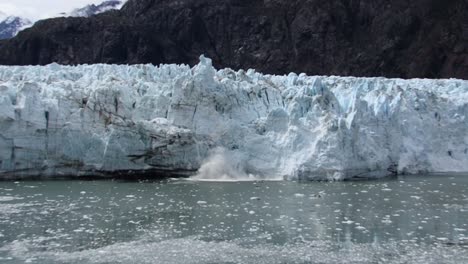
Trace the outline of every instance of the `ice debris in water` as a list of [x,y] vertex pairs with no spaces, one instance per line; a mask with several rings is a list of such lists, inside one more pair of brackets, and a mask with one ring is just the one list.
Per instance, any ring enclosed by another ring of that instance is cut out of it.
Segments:
[[137,65],[131,66],[101,65],[62,66],[55,64],[46,66],[0,67],[0,176],[8,177],[69,175],[76,176],[133,172],[160,171],[177,174],[198,174],[200,179],[237,178],[283,179],[324,179],[339,180],[354,177],[379,177],[395,173],[443,172],[468,172],[468,144],[466,116],[468,112],[468,81],[454,80],[399,79],[310,76],[292,73],[287,76],[264,75],[253,71],[214,70],[211,60],[202,56],[199,64],[192,68],[185,65]]

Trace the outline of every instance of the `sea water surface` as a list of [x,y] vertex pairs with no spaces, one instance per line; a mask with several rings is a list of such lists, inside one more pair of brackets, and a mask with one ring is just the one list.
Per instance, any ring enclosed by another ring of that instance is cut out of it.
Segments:
[[102,181],[46,181],[0,182],[0,263],[385,263],[468,263],[468,175],[427,176],[422,175],[373,181],[345,182],[254,182],[201,182],[185,180],[171,180],[154,182]]

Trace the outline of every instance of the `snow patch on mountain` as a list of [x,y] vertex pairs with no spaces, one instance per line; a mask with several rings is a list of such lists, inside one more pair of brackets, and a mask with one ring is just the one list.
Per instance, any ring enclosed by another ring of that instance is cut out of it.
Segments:
[[170,175],[194,175],[201,168],[199,175],[231,177],[254,175],[260,179],[288,179],[337,180],[359,177],[381,177],[395,173],[468,172],[468,81],[458,80],[398,79],[310,76],[292,73],[287,76],[264,75],[253,71],[214,70],[209,59],[201,57],[201,62],[193,68],[185,65],[141,65],[129,66],[107,65],[4,67],[0,67],[0,177],[111,175],[133,172],[148,173],[166,173]]
[[88,5],[82,8],[78,8],[67,14],[64,15],[66,16],[79,17],[88,17],[108,11],[116,9],[120,9],[124,4],[127,1],[119,0],[111,0],[109,1],[105,1],[100,4],[96,5],[94,4]]
[[33,24],[30,20],[16,16],[9,16],[2,12],[0,12],[0,39],[6,39],[11,38],[17,35],[18,32],[26,28],[31,26]]

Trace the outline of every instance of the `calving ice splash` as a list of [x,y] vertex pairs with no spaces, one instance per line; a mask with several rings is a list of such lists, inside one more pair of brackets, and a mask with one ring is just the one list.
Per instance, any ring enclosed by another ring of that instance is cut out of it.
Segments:
[[196,175],[190,178],[190,180],[201,181],[251,181],[253,180],[276,181],[284,179],[277,175],[256,175],[248,173],[245,166],[248,156],[241,152],[233,151],[229,151],[221,147],[219,147],[211,151],[207,158],[203,161],[201,166]]
[[162,65],[158,67],[150,65],[122,66],[112,65],[68,66],[0,67],[0,175],[4,178],[16,178],[36,176],[107,176],[130,173],[163,173],[167,175],[196,175],[202,179],[258,177],[262,179],[327,179],[338,180],[355,177],[380,177],[396,173],[445,172],[468,172],[468,82],[461,80],[410,80],[375,78],[331,77],[298,75],[278,76],[265,75],[252,71],[214,70],[209,59],[202,56],[199,64],[192,68],[185,65]]

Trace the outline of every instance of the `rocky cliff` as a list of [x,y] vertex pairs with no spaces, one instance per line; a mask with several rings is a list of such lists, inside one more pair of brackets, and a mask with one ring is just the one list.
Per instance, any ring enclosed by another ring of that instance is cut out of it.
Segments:
[[292,72],[305,72],[311,74],[400,77],[406,78],[415,77],[443,78],[447,77],[468,78],[468,0],[378,0],[374,1],[352,0],[201,0],[131,0],[119,11],[112,11],[88,18],[61,18],[46,20],[38,23],[32,28],[21,33],[14,39],[0,42],[0,63],[8,65],[45,64],[56,62],[62,64],[107,63],[133,64],[138,63],[187,63],[194,66],[200,54],[205,54],[212,58],[216,67],[246,68],[253,68],[266,73],[282,74]]

